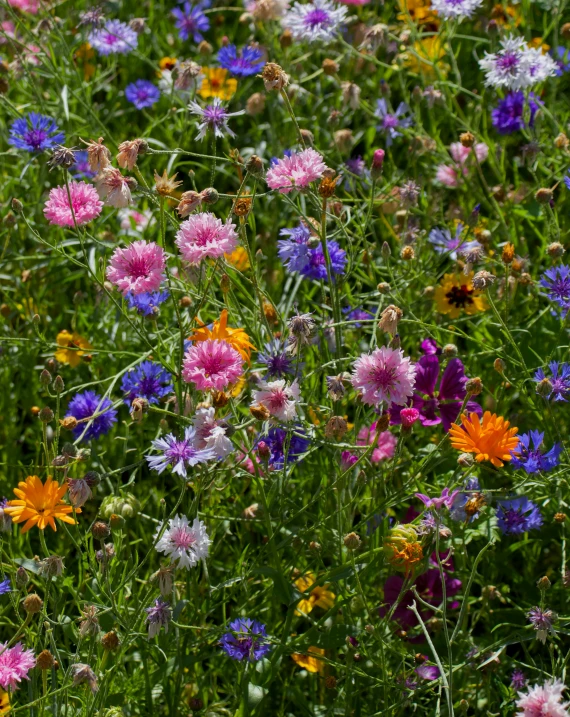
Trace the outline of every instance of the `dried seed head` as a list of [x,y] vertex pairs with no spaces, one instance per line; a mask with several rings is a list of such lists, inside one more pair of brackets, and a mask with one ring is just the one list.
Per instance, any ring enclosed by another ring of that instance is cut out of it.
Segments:
[[263,420],[267,420],[270,416],[270,412],[264,405],[257,405],[250,406],[249,410],[251,415],[258,420],[262,421]]
[[73,430],[78,424],[77,419],[73,418],[75,417],[70,416],[60,420],[60,425],[67,430]]
[[565,133],[560,133],[556,138],[554,142],[556,148],[566,150],[570,146],[570,141]]
[[72,148],[67,148],[61,145],[57,145],[53,150],[50,158],[47,163],[50,172],[58,167],[65,169],[69,169],[76,163],[75,150]]
[[562,244],[558,242],[554,242],[549,245],[547,249],[548,255],[552,258],[560,258],[566,252]]
[[112,652],[116,650],[120,645],[120,641],[118,636],[116,632],[113,630],[104,634],[101,639],[101,643],[105,650]]
[[460,134],[460,142],[463,147],[469,148],[473,147],[475,141],[475,137],[470,131]]
[[261,76],[265,86],[266,91],[270,91],[275,90],[280,91],[289,84],[289,77],[278,64],[269,62],[264,67]]
[[321,181],[318,188],[318,192],[321,197],[326,199],[330,198],[334,195],[336,187],[337,182],[339,179],[339,177],[332,178],[324,177]]
[[233,214],[239,217],[246,217],[250,213],[252,206],[252,199],[248,197],[241,197],[235,201],[232,210]]
[[173,194],[178,186],[182,185],[182,181],[176,181],[177,173],[169,178],[166,168],[161,176],[154,170],[155,187],[158,194],[162,196],[168,196]]
[[32,593],[26,597],[23,601],[23,607],[27,614],[35,614],[39,613],[42,609],[43,605],[43,601],[37,593]]
[[253,116],[260,114],[264,111],[265,105],[265,95],[262,93],[253,93],[248,99],[246,103],[246,112],[248,115]]
[[325,436],[329,439],[334,438],[338,441],[342,440],[347,430],[347,421],[343,417],[339,416],[332,416],[327,423],[325,429]]
[[412,246],[407,246],[403,247],[400,253],[401,258],[405,261],[410,261],[414,259],[415,257],[415,252]]
[[343,541],[345,547],[349,550],[355,550],[359,548],[362,542],[360,538],[354,531],[344,536]]
[[51,669],[54,665],[55,660],[53,656],[50,651],[46,649],[41,652],[36,659],[36,665],[40,670],[45,671]]
[[108,524],[102,521],[98,521],[93,524],[92,529],[92,533],[95,538],[99,540],[103,540],[110,535],[110,529]]
[[473,278],[472,283],[474,288],[479,291],[489,287],[496,281],[496,277],[489,272],[484,270],[477,272]]
[[502,262],[507,265],[512,264],[515,254],[515,248],[513,244],[509,242],[503,247],[502,254]]
[[561,512],[557,512],[556,514],[555,512],[554,518],[555,522],[560,523],[561,523],[565,522],[567,517],[565,513]]
[[381,330],[393,336],[397,333],[398,324],[403,315],[403,311],[398,307],[394,305],[389,305],[382,312],[378,326]]
[[339,69],[338,63],[331,59],[325,58],[322,63],[322,68],[325,75],[332,76],[338,73]]

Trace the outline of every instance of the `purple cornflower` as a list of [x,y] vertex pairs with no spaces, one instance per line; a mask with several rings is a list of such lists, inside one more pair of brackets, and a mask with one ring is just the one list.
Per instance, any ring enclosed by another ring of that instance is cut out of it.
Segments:
[[72,417],[81,422],[72,431],[76,439],[82,437],[83,442],[94,439],[109,432],[117,420],[117,412],[113,407],[112,401],[106,397],[102,398],[94,391],[89,390],[75,395],[69,404],[66,418]]
[[151,442],[152,447],[161,452],[159,455],[147,455],[146,458],[150,468],[160,474],[169,466],[172,466],[172,472],[186,478],[187,474],[187,468],[212,460],[216,457],[215,451],[209,448],[201,449],[195,448],[196,432],[194,428],[188,426],[185,430],[183,439],[178,439],[172,434],[168,434],[162,438],[157,439]]
[[563,179],[566,188],[570,190],[570,170],[568,170],[567,174]]
[[[458,417],[466,393],[465,385],[468,379],[465,375],[463,363],[457,358],[452,358],[448,363],[441,377],[437,392],[436,386],[440,370],[440,363],[437,355],[429,354],[424,356],[415,364],[416,376],[414,393],[412,399],[412,407],[418,410],[420,414],[419,419],[423,426],[434,426],[441,423],[447,432]],[[403,406],[392,405],[390,411],[392,424],[397,424],[401,423],[400,413]],[[474,412],[481,416],[483,411],[475,401],[468,401],[466,407],[467,414]]]
[[266,377],[284,378],[286,375],[295,375],[295,368],[291,356],[287,353],[285,343],[275,339],[265,344],[264,351],[258,353],[258,361],[267,367]]
[[349,172],[359,177],[361,177],[364,173],[366,168],[366,164],[361,155],[346,160],[345,164]]
[[247,77],[255,74],[261,71],[265,64],[262,58],[263,54],[257,47],[251,46],[244,47],[239,55],[236,46],[231,44],[220,49],[218,53],[218,60],[222,68],[226,69],[233,75],[237,77]]
[[164,626],[165,633],[168,633],[169,623],[172,616],[172,612],[169,603],[157,597],[153,606],[146,608],[145,611],[147,614],[148,632],[149,638],[155,637]]
[[[492,110],[491,116],[493,125],[499,134],[507,135],[523,129],[527,126],[524,119],[524,112],[527,101],[522,91],[508,93],[504,99],[500,100],[496,108]],[[534,95],[531,93],[528,98],[529,117],[528,126],[533,128],[535,115],[538,109],[538,104],[534,99]]]
[[189,2],[185,2],[182,9],[176,8],[172,10],[172,14],[175,18],[175,25],[179,32],[179,36],[181,40],[187,40],[191,35],[195,43],[201,42],[204,38],[202,33],[210,29],[210,19],[203,13],[203,8],[207,6],[202,3],[193,5]]
[[544,436],[544,432],[534,431],[519,436],[519,444],[516,450],[511,452],[512,458],[511,465],[515,468],[524,468],[527,474],[533,474],[542,471],[548,471],[559,465],[559,457],[562,451],[562,445],[556,442],[551,449],[545,453],[541,451],[541,447]]
[[130,293],[125,296],[129,308],[135,308],[140,315],[148,316],[159,313],[158,306],[169,298],[169,291],[157,291],[155,292],[146,292],[136,295]]
[[227,134],[232,138],[236,136],[234,132],[228,127],[227,123],[229,118],[245,114],[245,110],[229,113],[225,109],[220,98],[215,96],[212,104],[208,105],[204,108],[194,101],[190,101],[188,107],[191,113],[200,116],[202,120],[198,125],[199,132],[195,139],[203,139],[206,135],[208,130],[213,131],[215,136],[220,138]]
[[253,662],[259,660],[269,653],[271,648],[267,639],[266,626],[248,618],[238,618],[229,624],[229,632],[225,633],[222,637],[219,644],[230,658],[240,661],[245,660],[249,662]]
[[480,491],[480,485],[477,477],[467,479],[463,490],[468,492],[460,492],[455,495],[450,511],[450,516],[454,521],[463,522],[472,522],[480,516],[478,512],[468,515],[465,509],[465,505],[475,496],[473,495]]
[[[291,238],[278,240],[278,254],[287,269],[293,273],[299,273],[305,277],[317,280],[324,280],[328,279],[326,263],[321,243],[314,247],[310,246],[315,239],[306,224],[300,223],[297,227],[290,229],[282,229],[279,235]],[[342,250],[336,241],[328,240],[327,246],[331,263],[332,274],[338,275],[343,273],[346,265],[346,252]]]
[[54,119],[50,117],[35,112],[31,112],[24,117],[18,119],[13,122],[10,129],[10,136],[8,142],[15,147],[30,152],[42,152],[64,143],[65,139],[64,133],[60,131]]
[[549,269],[541,276],[540,283],[547,291],[547,298],[552,301],[558,304],[562,318],[565,318],[570,308],[570,267],[563,264]]
[[127,54],[137,47],[138,39],[137,33],[129,25],[115,19],[107,21],[102,29],[93,29],[88,38],[89,43],[102,55],[106,56],[114,53],[121,54]]
[[365,310],[361,308],[357,308],[353,309],[350,305],[342,309],[342,313],[345,314],[347,320],[355,323],[351,324],[352,328],[359,328],[363,325],[360,322],[374,319],[374,315],[372,313]]
[[173,392],[172,378],[171,374],[158,364],[148,361],[144,361],[123,376],[121,389],[125,394],[125,401],[129,406],[134,398],[142,398],[147,399],[150,404],[158,404],[160,399]]
[[557,615],[552,610],[548,609],[544,610],[539,607],[534,607],[529,610],[527,617],[537,632],[536,638],[545,644],[548,633],[554,634],[552,623],[557,620]]
[[310,42],[317,42],[322,45],[332,41],[341,28],[347,16],[347,9],[329,0],[314,0],[310,3],[295,3],[282,19],[282,25],[291,31],[294,40],[306,40]]
[[279,470],[283,468],[285,461],[285,453],[287,448],[287,463],[295,462],[302,454],[306,452],[309,446],[309,439],[305,436],[302,427],[294,427],[290,434],[290,439],[287,446],[287,431],[283,428],[271,427],[266,434],[259,437],[254,447],[256,449],[261,441],[270,449],[270,453],[268,463],[272,470]]
[[539,384],[547,380],[551,387],[550,392],[546,397],[550,399],[554,396],[554,400],[559,401],[565,401],[570,392],[570,365],[566,363],[559,364],[559,362],[554,361],[548,365],[552,375],[550,379],[547,378],[543,369],[539,368],[535,373],[534,380]]
[[450,494],[447,487],[443,489],[439,498],[431,498],[425,494],[415,493],[416,497],[423,502],[427,509],[435,508],[436,510],[440,510],[444,506],[450,509],[456,496],[461,491],[457,490]]
[[520,669],[516,668],[513,672],[511,676],[511,680],[510,684],[513,689],[517,690],[521,690],[525,687],[527,683],[527,679],[524,673]]
[[499,527],[504,534],[518,535],[535,529],[539,529],[543,524],[543,520],[538,506],[525,497],[509,500],[499,501],[496,513]]
[[375,116],[381,120],[381,124],[377,126],[378,131],[385,133],[387,136],[385,145],[390,146],[393,142],[394,138],[401,136],[399,129],[410,127],[413,122],[412,117],[406,116],[409,111],[408,105],[402,102],[398,106],[395,112],[390,112],[387,104],[386,99],[382,98],[377,101]]
[[126,86],[125,93],[126,99],[134,105],[139,110],[154,105],[160,98],[160,90],[150,81],[144,79],[140,79]]
[[77,179],[91,179],[97,175],[96,171],[91,170],[88,160],[88,155],[87,151],[80,150],[75,152],[75,163],[69,171],[72,176]]

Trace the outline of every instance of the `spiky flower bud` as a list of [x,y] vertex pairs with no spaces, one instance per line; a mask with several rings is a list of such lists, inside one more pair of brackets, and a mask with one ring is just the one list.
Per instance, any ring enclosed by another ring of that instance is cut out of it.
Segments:
[[29,614],[35,614],[39,613],[42,609],[43,605],[43,601],[37,593],[32,593],[25,598],[22,603],[25,611]]

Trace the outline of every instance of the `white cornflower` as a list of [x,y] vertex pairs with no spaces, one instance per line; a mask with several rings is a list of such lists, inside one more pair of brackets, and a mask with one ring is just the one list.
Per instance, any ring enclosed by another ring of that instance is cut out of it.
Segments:
[[[201,560],[208,556],[210,541],[204,523],[196,518],[190,527],[187,517],[177,515],[172,519],[168,521],[168,527],[156,545],[157,551],[165,554],[173,561],[178,561],[179,567],[188,569],[194,567]],[[164,526],[164,522],[158,529],[155,538],[156,538]]]
[[295,40],[306,40],[310,42],[317,42],[324,43],[332,40],[346,19],[347,11],[346,7],[339,6],[330,0],[315,0],[309,3],[295,3],[291,9],[282,17],[282,26],[290,30]]
[[440,16],[447,19],[451,18],[453,19],[457,18],[462,19],[466,17],[471,17],[474,11],[481,6],[483,0],[432,0],[431,5],[432,9],[436,11]]
[[480,67],[486,72],[485,84],[488,86],[501,87],[512,90],[518,90],[528,88],[555,74],[556,66],[551,57],[534,48],[530,48],[525,44],[524,39],[511,36],[501,41],[502,49],[497,53],[492,54],[488,53],[479,62]]
[[300,396],[299,386],[296,380],[289,386],[285,380],[277,380],[269,382],[261,382],[260,389],[252,392],[254,400],[252,405],[260,405],[266,408],[272,416],[283,421],[290,421],[296,416],[296,405]]
[[227,436],[228,426],[222,422],[215,419],[215,409],[211,407],[198,409],[193,422],[194,428],[196,432],[194,442],[198,449],[212,449],[219,459],[223,459],[234,450],[234,446],[231,441]]

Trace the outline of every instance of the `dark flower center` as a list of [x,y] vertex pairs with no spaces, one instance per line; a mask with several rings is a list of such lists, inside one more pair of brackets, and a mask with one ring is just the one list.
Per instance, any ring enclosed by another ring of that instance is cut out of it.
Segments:
[[445,295],[448,300],[448,303],[458,308],[463,308],[467,305],[474,304],[472,296],[474,292],[474,289],[469,290],[465,284],[460,286],[453,286],[451,290]]

